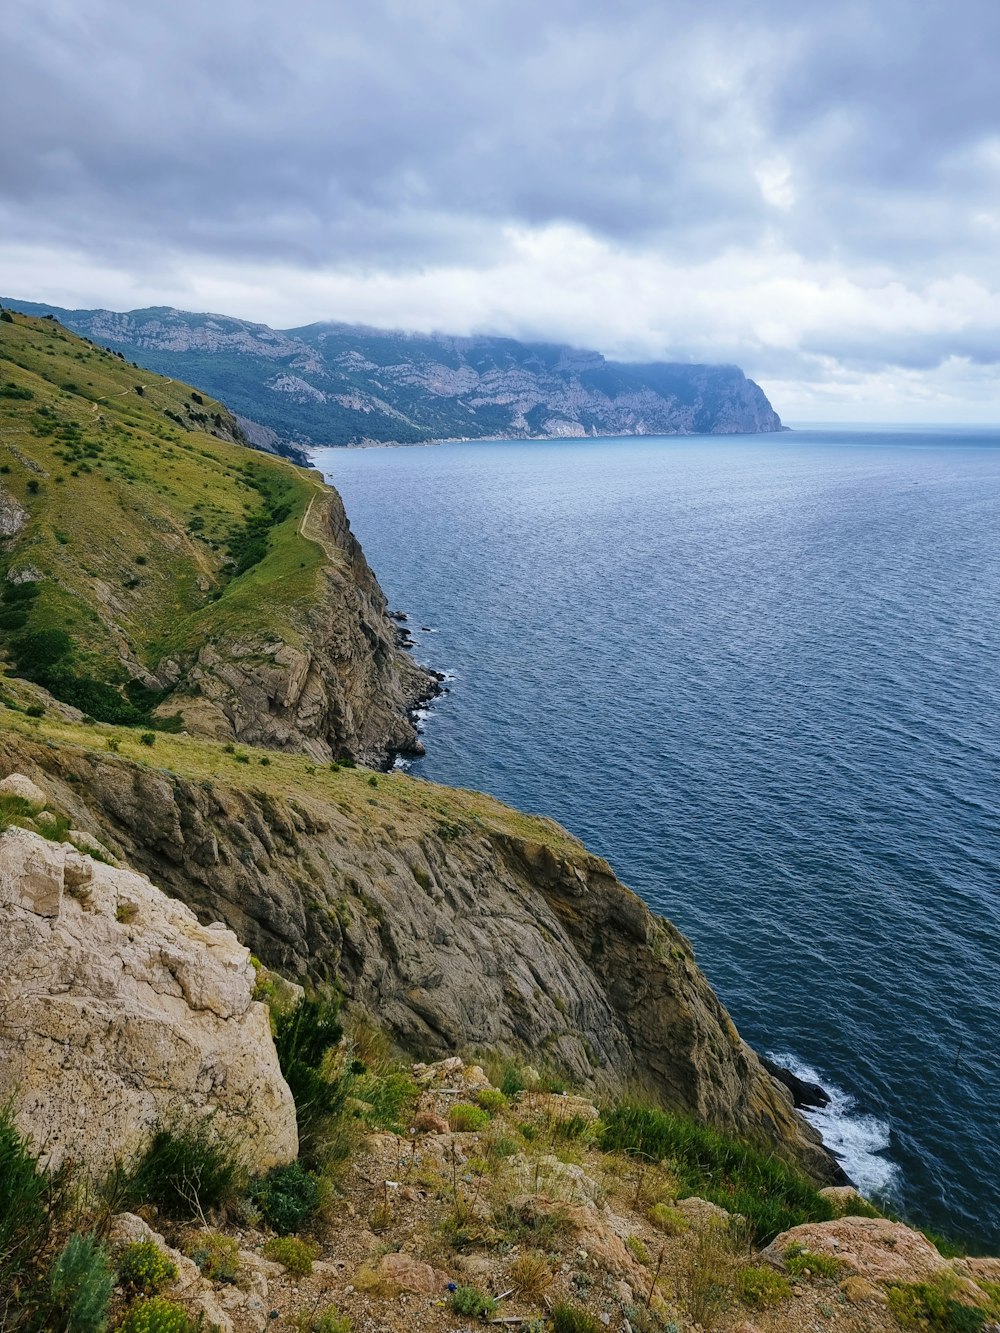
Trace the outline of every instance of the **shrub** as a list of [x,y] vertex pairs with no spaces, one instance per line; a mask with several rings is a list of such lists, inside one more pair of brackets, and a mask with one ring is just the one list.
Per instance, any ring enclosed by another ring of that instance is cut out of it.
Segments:
[[182,1236],[180,1248],[197,1266],[205,1278],[214,1282],[236,1282],[240,1269],[239,1247],[237,1241],[216,1231],[201,1229],[187,1232]]
[[542,1253],[528,1251],[520,1254],[510,1267],[509,1274],[510,1284],[521,1297],[527,1300],[537,1302],[541,1300],[553,1281],[553,1276],[549,1262]]
[[139,1302],[131,1307],[118,1327],[117,1333],[198,1333],[198,1325],[189,1316],[182,1306],[170,1300],[157,1296]]
[[249,1196],[258,1208],[264,1221],[279,1234],[288,1234],[298,1231],[317,1209],[320,1199],[320,1181],[315,1174],[306,1170],[298,1160],[287,1165],[277,1167],[251,1182]]
[[330,1304],[317,1313],[301,1313],[293,1317],[292,1326],[300,1333],[352,1333],[352,1320],[347,1316],[342,1316],[335,1305]]
[[449,1125],[453,1132],[472,1132],[480,1130],[488,1125],[490,1118],[487,1112],[477,1106],[467,1103],[456,1103],[450,1110],[448,1116]]
[[209,1209],[219,1208],[232,1201],[240,1191],[245,1176],[233,1144],[213,1131],[210,1117],[159,1130],[131,1174],[129,1197],[133,1204],[153,1203],[168,1215],[178,1217],[199,1216]]
[[669,1159],[684,1193],[697,1195],[747,1219],[754,1242],[763,1246],[783,1231],[806,1221],[829,1221],[834,1215],[833,1206],[802,1175],[776,1158],[739,1140],[731,1139],[687,1117],[635,1105],[622,1105],[608,1112],[601,1131],[601,1147],[606,1151],[625,1151],[658,1161]]
[[114,1285],[114,1277],[107,1248],[91,1234],[73,1233],[52,1264],[48,1277],[45,1328],[53,1333],[104,1333],[107,1323],[107,1311]]
[[368,1069],[353,1085],[353,1095],[368,1108],[364,1111],[364,1120],[370,1127],[387,1129],[397,1133],[403,1133],[412,1116],[412,1112],[418,1090],[411,1076],[404,1071],[390,1070],[381,1073]]
[[669,1206],[663,1203],[657,1203],[648,1209],[647,1218],[660,1231],[669,1236],[677,1236],[688,1230],[689,1226],[687,1219],[681,1210]]
[[475,1287],[469,1286],[459,1286],[450,1294],[449,1303],[454,1312],[465,1317],[474,1317],[485,1318],[495,1313],[499,1307],[499,1302],[494,1298],[485,1294]]
[[312,1270],[312,1265],[319,1252],[316,1246],[297,1237],[285,1236],[273,1238],[267,1242],[263,1248],[264,1257],[281,1264],[292,1274],[300,1276],[308,1275]]
[[792,1293],[791,1287],[786,1278],[767,1265],[751,1265],[740,1268],[736,1273],[735,1282],[737,1292],[742,1302],[756,1308],[764,1308],[791,1297]]
[[293,1095],[299,1136],[300,1152],[307,1164],[319,1160],[324,1134],[331,1122],[343,1109],[348,1089],[348,1080],[329,1076],[324,1068],[329,1053],[342,1038],[342,1028],[339,1020],[340,1000],[339,995],[304,997],[294,1009],[274,1015],[275,1044],[282,1073]]
[[44,716],[44,708],[39,705],[30,705],[24,709],[26,716],[33,718],[40,718]]
[[0,1292],[17,1293],[27,1280],[32,1261],[47,1240],[50,1224],[48,1208],[48,1180],[13,1124],[12,1110],[9,1105],[0,1109]]
[[491,1115],[503,1108],[507,1104],[507,1099],[502,1091],[492,1088],[478,1090],[474,1096],[474,1100],[477,1106],[491,1114]]
[[117,1261],[118,1280],[121,1285],[131,1292],[146,1296],[158,1294],[177,1274],[176,1266],[154,1241],[138,1241],[125,1246],[119,1254]]
[[155,733],[151,732],[143,732],[140,736],[140,743],[147,746],[153,746],[156,740]]
[[921,1330],[925,1333],[978,1333],[988,1322],[1000,1317],[1000,1298],[992,1300],[989,1308],[977,1308],[964,1304],[956,1298],[960,1289],[954,1274],[948,1273],[925,1283],[893,1285],[888,1290],[889,1308],[904,1329]]
[[558,1302],[552,1306],[550,1315],[553,1333],[605,1333],[604,1326],[595,1318],[582,1308],[565,1302]]
[[650,1256],[647,1248],[643,1241],[637,1236],[633,1235],[629,1235],[626,1240],[626,1246],[630,1253],[637,1262],[643,1265],[648,1265],[650,1261]]

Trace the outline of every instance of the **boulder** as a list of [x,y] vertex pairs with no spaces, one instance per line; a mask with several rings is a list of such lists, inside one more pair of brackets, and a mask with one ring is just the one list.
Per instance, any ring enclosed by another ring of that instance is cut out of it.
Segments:
[[416,1133],[423,1134],[445,1135],[450,1133],[450,1125],[446,1118],[429,1111],[421,1111],[414,1117],[412,1128]]
[[439,1294],[445,1291],[449,1281],[448,1275],[406,1253],[398,1252],[384,1255],[379,1262],[377,1272],[383,1289],[390,1289],[417,1294]]
[[193,913],[130,869],[105,865],[74,849],[13,826],[0,835],[0,1103],[13,1097],[16,1124],[50,1165],[70,1158],[99,1173],[139,1152],[159,1125],[210,1113],[219,1132],[234,1138],[247,1165],[259,1170],[294,1159],[297,1152],[295,1107],[279,1068],[265,1006],[252,1001],[255,974],[247,952],[228,929],[201,927]]
[[18,773],[12,773],[0,782],[0,795],[10,795],[19,797],[39,807],[44,807],[47,803],[47,797],[44,791],[28,777]]
[[823,1223],[808,1223],[792,1228],[778,1236],[763,1253],[763,1257],[781,1267],[786,1249],[796,1243],[813,1252],[835,1257],[845,1265],[851,1274],[862,1277],[873,1283],[920,1283],[950,1270],[950,1265],[923,1235],[902,1224],[885,1219],[849,1216]]

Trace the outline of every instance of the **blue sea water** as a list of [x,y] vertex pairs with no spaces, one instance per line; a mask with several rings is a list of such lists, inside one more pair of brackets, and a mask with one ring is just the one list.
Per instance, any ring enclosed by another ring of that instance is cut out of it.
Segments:
[[1000,1227],[1000,433],[965,429],[806,429],[780,436],[474,443],[431,447],[317,451],[315,461],[342,493],[354,528],[393,606],[408,610],[419,657],[454,677],[426,718],[427,757],[414,770],[439,781],[483,789],[520,807],[552,815],[610,861],[622,879],[690,935],[702,965],[750,1043],[814,1073],[836,1096],[817,1122],[859,1183],[921,1222],[997,1251]]

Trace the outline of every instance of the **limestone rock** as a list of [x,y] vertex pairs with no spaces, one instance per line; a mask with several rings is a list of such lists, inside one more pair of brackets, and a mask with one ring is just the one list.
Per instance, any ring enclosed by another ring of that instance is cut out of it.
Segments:
[[27,521],[28,514],[24,507],[0,484],[0,539],[12,537],[18,533]]
[[12,773],[0,782],[0,794],[19,797],[35,805],[43,807],[47,804],[47,798],[45,792],[35,783],[24,775],[17,773]]
[[728,1226],[733,1220],[733,1215],[719,1205],[696,1196],[691,1196],[676,1201],[675,1207],[694,1228],[702,1228],[713,1226]]
[[823,1223],[808,1223],[793,1228],[778,1236],[763,1253],[764,1257],[781,1268],[785,1251],[796,1242],[812,1252],[833,1256],[846,1265],[852,1275],[860,1276],[873,1283],[912,1283],[923,1282],[949,1270],[950,1265],[923,1235],[902,1224],[885,1219],[850,1216]]
[[450,1127],[447,1119],[432,1112],[426,1111],[421,1111],[414,1118],[412,1127],[416,1133],[443,1135],[450,1133]]
[[17,1125],[50,1164],[71,1157],[98,1173],[140,1151],[158,1125],[179,1117],[212,1113],[218,1130],[235,1135],[248,1164],[262,1168],[294,1158],[297,1148],[294,1104],[279,1069],[265,1007],[251,1001],[254,973],[246,951],[228,929],[205,929],[190,910],[129,869],[112,867],[17,827],[0,835],[0,1102],[13,1095]]

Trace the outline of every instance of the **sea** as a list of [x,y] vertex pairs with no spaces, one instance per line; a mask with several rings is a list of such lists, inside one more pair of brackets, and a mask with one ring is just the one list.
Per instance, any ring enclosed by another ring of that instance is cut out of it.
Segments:
[[392,606],[407,612],[417,658],[447,674],[447,691],[421,715],[427,754],[411,768],[431,780],[487,791],[520,808],[551,815],[611,863],[620,878],[688,934],[699,961],[749,1043],[829,1090],[832,1105],[811,1117],[861,1190],[912,1220],[982,1251],[1000,1251],[1000,429],[811,426],[778,435],[456,443],[422,447],[315,450],[314,463],[342,493],[349,516]]

